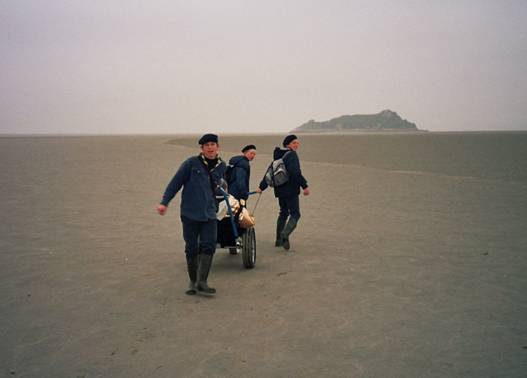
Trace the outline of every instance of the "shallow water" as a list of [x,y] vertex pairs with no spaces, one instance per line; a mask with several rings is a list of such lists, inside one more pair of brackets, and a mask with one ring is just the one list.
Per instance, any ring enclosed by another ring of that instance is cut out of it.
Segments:
[[[454,176],[472,177],[490,179],[527,181],[527,132],[477,132],[472,133],[420,133],[398,134],[362,134],[324,135],[319,134],[299,135],[301,143],[300,156],[305,161],[358,165],[395,171],[431,173]],[[234,151],[246,144],[256,144],[259,152],[270,154],[275,145],[280,145],[283,136],[222,136],[220,142],[223,150]],[[196,146],[196,138],[174,138],[168,143]]]

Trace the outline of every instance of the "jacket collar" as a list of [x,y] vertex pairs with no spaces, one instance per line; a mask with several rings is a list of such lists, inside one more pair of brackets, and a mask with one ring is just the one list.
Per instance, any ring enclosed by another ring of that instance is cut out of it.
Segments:
[[[220,158],[218,154],[215,159],[207,159],[201,152],[198,157],[203,164],[211,171],[215,169],[223,162],[221,158]],[[209,165],[212,164],[212,166]]]

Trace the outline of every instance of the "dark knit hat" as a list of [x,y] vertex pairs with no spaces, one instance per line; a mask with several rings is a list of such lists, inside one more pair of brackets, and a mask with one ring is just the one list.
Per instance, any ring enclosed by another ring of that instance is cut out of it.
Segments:
[[297,139],[298,139],[296,135],[292,134],[290,134],[284,138],[283,143],[282,143],[284,147],[285,147],[291,143],[293,141]]
[[256,146],[251,144],[244,146],[243,149],[242,148],[241,152],[244,153],[247,151],[252,150],[256,150]]
[[212,142],[218,144],[218,136],[214,134],[209,134],[206,134],[201,137],[198,142],[201,145],[203,145],[207,143]]

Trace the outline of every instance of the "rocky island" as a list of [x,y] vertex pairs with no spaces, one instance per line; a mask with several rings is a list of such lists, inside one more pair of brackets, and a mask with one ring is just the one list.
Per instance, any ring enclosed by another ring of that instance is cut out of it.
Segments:
[[367,114],[345,115],[325,121],[319,122],[311,120],[293,130],[294,133],[311,132],[336,132],[359,131],[420,131],[415,124],[401,118],[396,112],[389,110],[384,110],[376,114]]

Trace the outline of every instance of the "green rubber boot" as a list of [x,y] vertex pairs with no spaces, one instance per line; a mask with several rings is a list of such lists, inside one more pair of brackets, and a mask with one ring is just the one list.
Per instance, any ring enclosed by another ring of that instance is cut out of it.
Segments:
[[212,264],[212,260],[213,256],[212,255],[200,254],[199,257],[198,272],[197,270],[198,275],[197,284],[197,290],[201,293],[208,294],[212,294],[216,293],[216,289],[208,286],[207,280],[210,270]]
[[286,224],[287,218],[284,219],[279,216],[277,220],[276,232],[276,236],[275,247],[279,247],[283,245],[283,242],[281,234]]
[[281,233],[282,242],[282,246],[285,250],[289,250],[290,248],[289,235],[293,232],[297,225],[298,221],[298,219],[290,217],[282,232]]
[[189,279],[189,285],[188,289],[184,292],[188,295],[194,295],[197,293],[196,286],[197,279],[198,259],[198,255],[186,255],[187,267]]

